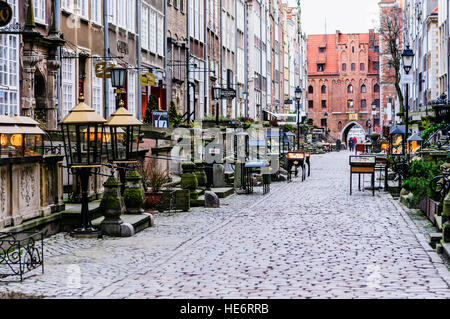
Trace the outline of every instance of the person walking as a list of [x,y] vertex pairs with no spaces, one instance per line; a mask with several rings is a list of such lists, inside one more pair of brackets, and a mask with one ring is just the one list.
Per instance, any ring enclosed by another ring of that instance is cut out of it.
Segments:
[[341,141],[342,140],[338,139],[336,141],[336,151],[339,152],[340,152],[341,148]]
[[353,151],[354,143],[353,138],[350,138],[349,141],[348,145],[349,143],[349,151],[351,152]]

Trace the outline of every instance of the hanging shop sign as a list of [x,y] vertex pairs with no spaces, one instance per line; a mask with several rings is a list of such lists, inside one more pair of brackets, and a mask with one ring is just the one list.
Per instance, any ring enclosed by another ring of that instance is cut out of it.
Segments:
[[358,113],[353,113],[349,114],[349,120],[354,121],[358,120]]
[[114,66],[113,64],[105,62],[100,62],[95,65],[95,73],[97,78],[103,78],[101,79],[111,78],[111,70]]
[[140,77],[140,85],[143,86],[156,86],[156,75],[152,73],[148,72],[144,74],[141,74]]
[[0,27],[3,27],[8,25],[12,20],[13,16],[13,12],[12,8],[8,3],[4,1],[0,1]]
[[221,99],[234,99],[236,96],[236,91],[234,89],[226,88],[222,88],[221,91]]
[[152,114],[152,118],[153,126],[156,128],[168,128],[169,124],[168,116],[168,112],[166,111],[153,111]]

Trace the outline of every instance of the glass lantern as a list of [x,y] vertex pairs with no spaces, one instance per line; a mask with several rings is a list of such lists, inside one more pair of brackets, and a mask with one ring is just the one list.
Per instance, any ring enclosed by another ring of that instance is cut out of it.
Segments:
[[5,115],[0,115],[0,158],[22,157],[43,156],[43,136],[46,133],[38,127],[39,123],[31,118],[23,116],[16,116],[12,118]]
[[142,122],[135,118],[124,106],[123,101],[121,101],[119,107],[108,119],[106,123],[107,127],[105,140],[106,140],[108,160],[114,163],[132,163],[137,161],[137,153],[139,149],[139,145]]
[[422,138],[415,133],[410,137],[408,139],[408,149],[410,154],[416,154],[422,147],[422,142],[423,142]]
[[390,132],[389,150],[389,154],[392,156],[403,156],[405,155],[404,144],[405,146],[404,139],[406,134],[405,133],[405,126],[403,125],[395,125],[397,126],[393,126]]

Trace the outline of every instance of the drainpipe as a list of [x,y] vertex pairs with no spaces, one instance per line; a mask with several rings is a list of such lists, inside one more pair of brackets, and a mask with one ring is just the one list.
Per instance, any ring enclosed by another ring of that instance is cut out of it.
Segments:
[[[61,107],[62,109],[61,100],[61,68],[59,67],[57,71],[57,99],[58,103],[57,112],[57,122],[61,122]],[[57,35],[60,36],[61,21],[60,16],[61,9],[60,4],[60,0],[55,0],[55,24],[57,32]],[[60,64],[61,62],[61,47],[57,47],[57,60]]]
[[167,1],[164,1],[164,36],[165,34],[164,38],[164,70],[165,74],[164,78],[166,85],[166,109],[168,112],[169,100],[169,90],[167,90],[168,84],[167,86],[168,80],[168,71],[167,54],[168,54],[167,41]]
[[238,61],[238,38],[237,19],[237,2],[240,0],[236,0],[235,2],[234,0],[235,6],[234,10],[235,22],[235,77],[235,84],[236,96],[234,100],[235,100],[235,120],[238,116],[238,96],[237,94],[239,90],[238,81],[238,67],[237,69]]
[[[109,45],[109,32],[108,11],[108,0],[104,0],[103,3],[103,8],[104,30],[104,57],[106,62],[108,62],[108,59],[107,59],[109,55],[108,51]],[[109,79],[105,79],[104,84],[105,107],[104,113],[106,118],[110,117],[109,116],[109,89],[108,91],[109,85]]]
[[244,4],[244,23],[245,21],[244,30],[244,66],[245,66],[244,70],[245,84],[244,82],[245,88],[245,117],[248,117],[248,99],[249,95],[248,90],[248,41],[248,21],[247,17],[248,13],[248,8],[247,1],[245,1]]
[[[260,120],[262,123],[263,119],[263,100],[262,96],[263,96],[262,86],[263,82],[262,75],[262,45],[260,45]],[[260,23],[260,42],[262,43],[262,1],[260,4],[260,17],[259,15]]]
[[[219,4],[220,6],[220,11],[219,9],[220,15],[220,41],[220,87],[223,88],[223,20],[222,18],[223,14],[222,9],[223,11],[223,5],[222,1],[224,0],[220,0]],[[220,114],[223,115],[223,100],[219,100],[220,102]]]
[[137,109],[137,118],[142,121],[142,88],[140,84],[141,64],[141,0],[137,0],[136,2],[137,24],[137,44],[136,42],[137,50],[137,66],[138,70],[137,75],[138,100]]
[[446,17],[446,21],[445,25],[446,29],[446,37],[445,41],[447,44],[447,49],[446,47],[447,53],[447,99],[450,99],[450,83],[449,79],[450,73],[450,53],[448,49],[449,31],[449,27],[450,9],[450,5],[447,0],[446,8],[447,6]]
[[209,67],[208,44],[208,26],[207,28],[208,21],[207,17],[209,16],[209,10],[208,1],[205,1],[205,12],[204,16],[205,20],[204,24],[204,40],[205,38],[204,46],[205,64],[204,83],[204,89],[205,97],[203,110],[200,110],[201,118],[202,119],[204,119],[205,115],[205,114],[204,110],[206,106],[206,115],[210,114],[209,113],[209,74],[210,70]]
[[187,122],[190,123],[190,112],[191,114],[190,107],[190,26],[189,19],[190,1],[188,0],[186,2],[187,9],[186,7],[186,30],[187,34],[186,41],[186,92],[187,118]]

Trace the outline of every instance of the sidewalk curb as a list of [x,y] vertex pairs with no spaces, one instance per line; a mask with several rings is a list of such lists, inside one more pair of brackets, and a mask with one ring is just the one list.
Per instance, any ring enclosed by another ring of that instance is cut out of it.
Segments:
[[389,193],[389,197],[395,208],[396,207],[403,219],[422,247],[429,257],[431,262],[440,276],[446,283],[450,287],[450,272],[439,255],[429,244],[426,238],[420,231],[418,227],[411,219],[407,214],[406,211],[407,208],[400,203],[393,199]]

